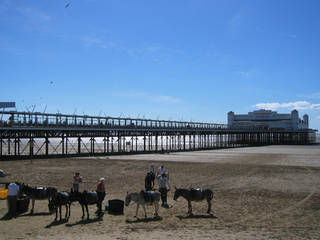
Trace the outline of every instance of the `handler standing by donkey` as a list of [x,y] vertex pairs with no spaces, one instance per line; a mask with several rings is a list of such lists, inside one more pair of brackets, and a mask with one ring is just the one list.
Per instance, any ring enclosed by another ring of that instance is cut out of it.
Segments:
[[98,209],[98,213],[101,213],[102,211],[102,203],[106,195],[104,181],[105,183],[105,179],[104,178],[100,178],[99,182],[98,183],[96,191],[97,193],[98,201],[97,205]]
[[170,189],[170,186],[169,181],[166,174],[164,172],[159,179],[159,191],[161,194],[162,207],[168,207],[167,200],[167,193]]
[[8,185],[8,195],[7,199],[8,207],[8,212],[11,217],[16,217],[17,213],[17,200],[19,192],[20,189],[18,184],[13,182]]

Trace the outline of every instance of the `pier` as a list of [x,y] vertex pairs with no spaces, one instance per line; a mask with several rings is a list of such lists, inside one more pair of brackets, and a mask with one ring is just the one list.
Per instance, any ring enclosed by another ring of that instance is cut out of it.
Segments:
[[135,118],[106,117],[84,115],[54,114],[35,112],[0,111],[0,160],[35,158],[63,157],[74,156],[96,156],[122,154],[161,153],[167,153],[179,151],[191,151],[238,147],[266,145],[295,144],[302,145],[316,143],[316,130],[308,129],[294,130],[255,128],[232,128],[225,124],[159,120]]

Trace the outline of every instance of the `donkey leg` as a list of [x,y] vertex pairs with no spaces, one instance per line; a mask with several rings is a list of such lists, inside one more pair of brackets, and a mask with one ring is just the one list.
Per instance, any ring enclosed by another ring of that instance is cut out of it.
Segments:
[[65,205],[66,209],[65,218],[67,221],[68,217],[68,204]]
[[136,211],[136,215],[133,217],[136,217],[136,219],[138,215],[139,203],[137,203]]
[[146,219],[147,217],[146,211],[145,204],[142,204],[144,210],[145,216]]
[[189,215],[193,215],[192,212],[192,208],[191,201],[188,201],[188,213]]
[[85,205],[86,210],[87,214],[87,218],[89,221],[90,216],[89,215],[88,205]]
[[62,205],[60,205],[59,208],[60,218],[60,222],[62,219]]
[[68,219],[70,218],[71,212],[71,203],[69,203],[68,206],[69,206],[69,210]]
[[157,218],[158,216],[158,214],[159,204],[156,200],[154,203],[155,210],[155,214],[154,214]]
[[58,209],[57,207],[55,211],[56,211],[55,221],[57,221],[58,213]]
[[212,201],[208,200],[208,209],[207,213],[210,214],[211,212],[211,202]]
[[35,212],[34,211],[35,199],[32,199],[32,206],[31,213]]
[[82,214],[82,219],[84,219],[85,213],[84,212],[84,208],[83,204],[81,204],[83,215]]

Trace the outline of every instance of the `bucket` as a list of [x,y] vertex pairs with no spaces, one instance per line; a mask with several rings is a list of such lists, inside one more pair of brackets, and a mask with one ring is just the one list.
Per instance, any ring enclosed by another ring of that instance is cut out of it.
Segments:
[[109,200],[108,203],[108,209],[109,213],[114,214],[123,214],[124,205],[124,201],[117,199],[112,199],[114,200]]
[[22,197],[22,198],[17,200],[17,207],[16,211],[21,214],[22,213],[27,212],[28,210],[29,205],[30,201],[30,198],[28,197]]
[[0,199],[6,199],[8,195],[8,189],[0,189]]

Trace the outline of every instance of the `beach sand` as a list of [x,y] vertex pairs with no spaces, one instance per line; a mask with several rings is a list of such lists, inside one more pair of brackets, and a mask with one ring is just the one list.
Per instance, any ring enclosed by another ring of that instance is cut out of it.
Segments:
[[[144,177],[149,167],[152,163],[158,168],[162,163],[170,173],[171,190],[168,194],[170,208],[159,208],[160,219],[153,219],[153,206],[147,206],[148,219],[144,219],[143,208],[139,209],[139,219],[134,218],[136,206],[132,204],[125,208],[125,215],[111,215],[106,212],[101,220],[94,215],[96,207],[90,205],[91,220],[81,220],[82,210],[78,203],[73,203],[71,207],[71,216],[68,222],[54,222],[55,215],[48,215],[47,201],[36,201],[34,214],[23,214],[13,219],[6,219],[7,206],[5,200],[0,200],[0,239],[150,239],[320,239],[320,146],[271,146],[162,154],[155,154],[103,157],[9,161],[0,161],[0,167],[9,175],[0,181],[19,181],[35,186],[56,186],[59,191],[71,189],[73,172],[80,171],[84,181],[79,189],[94,190],[100,177],[105,177],[107,194],[105,204],[110,199],[124,199],[127,192],[139,191],[144,188]],[[183,199],[173,200],[174,186],[178,187],[211,188],[215,194],[212,203],[213,216],[206,215],[207,205],[205,201],[193,203],[193,217],[187,217],[187,202]]]

